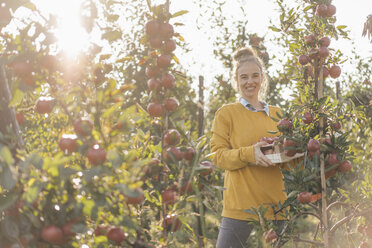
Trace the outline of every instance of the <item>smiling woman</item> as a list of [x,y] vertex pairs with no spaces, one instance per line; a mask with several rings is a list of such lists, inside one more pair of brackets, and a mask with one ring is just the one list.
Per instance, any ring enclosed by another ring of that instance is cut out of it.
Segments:
[[69,0],[61,1],[39,0],[31,0],[41,12],[45,15],[51,14],[56,16],[58,25],[56,30],[54,32],[58,41],[58,45],[63,52],[70,56],[73,56],[77,54],[86,47],[89,41],[89,37],[87,33],[81,25],[79,12],[81,11],[80,6],[83,0]]

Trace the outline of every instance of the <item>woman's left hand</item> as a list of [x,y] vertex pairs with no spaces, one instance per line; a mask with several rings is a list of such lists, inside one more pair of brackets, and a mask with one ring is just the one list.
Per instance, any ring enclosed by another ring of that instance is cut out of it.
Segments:
[[268,145],[268,143],[266,142],[259,142],[254,145],[254,151],[255,161],[256,165],[266,167],[274,166],[276,165],[269,160],[262,152],[260,148],[263,146]]

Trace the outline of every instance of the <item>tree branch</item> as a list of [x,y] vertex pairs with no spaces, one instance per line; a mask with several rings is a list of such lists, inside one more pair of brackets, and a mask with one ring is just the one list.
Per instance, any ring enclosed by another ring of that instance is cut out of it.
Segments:
[[294,220],[303,215],[311,215],[319,219],[322,224],[322,220],[320,216],[314,213],[310,212],[300,212],[294,216],[286,223],[281,232],[279,235],[279,237],[275,243],[275,246],[273,247],[279,247],[280,242],[283,235],[288,227],[289,223],[293,222]]
[[360,212],[354,213],[345,217],[333,225],[331,229],[330,230],[331,233],[335,232],[335,231],[337,228],[351,220],[352,218],[364,215],[370,213],[372,213],[372,208],[369,208],[365,209]]
[[336,201],[334,202],[329,205],[328,206],[326,210],[328,211],[332,208],[338,205],[349,206],[351,205],[349,203],[339,202],[341,201]]
[[324,243],[317,241],[310,240],[298,238],[293,238],[293,241],[296,242],[310,243],[310,244],[318,246],[324,246]]

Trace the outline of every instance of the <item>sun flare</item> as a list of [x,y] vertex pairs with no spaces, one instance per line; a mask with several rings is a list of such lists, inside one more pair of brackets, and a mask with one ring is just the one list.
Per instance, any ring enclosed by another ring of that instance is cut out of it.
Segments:
[[81,0],[66,0],[62,1],[52,0],[33,0],[36,6],[44,13],[48,15],[49,13],[55,15],[57,18],[57,28],[54,32],[56,36],[57,40],[58,47],[68,56],[72,56],[76,55],[86,47],[89,41],[89,38],[87,33],[81,25],[79,16]]

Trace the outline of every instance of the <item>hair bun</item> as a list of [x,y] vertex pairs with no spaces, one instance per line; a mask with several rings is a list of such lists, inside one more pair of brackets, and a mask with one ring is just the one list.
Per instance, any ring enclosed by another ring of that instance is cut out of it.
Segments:
[[233,58],[234,61],[239,61],[244,58],[246,58],[252,56],[257,57],[257,56],[254,50],[250,48],[246,47],[242,47],[244,48],[240,48],[234,53]]

